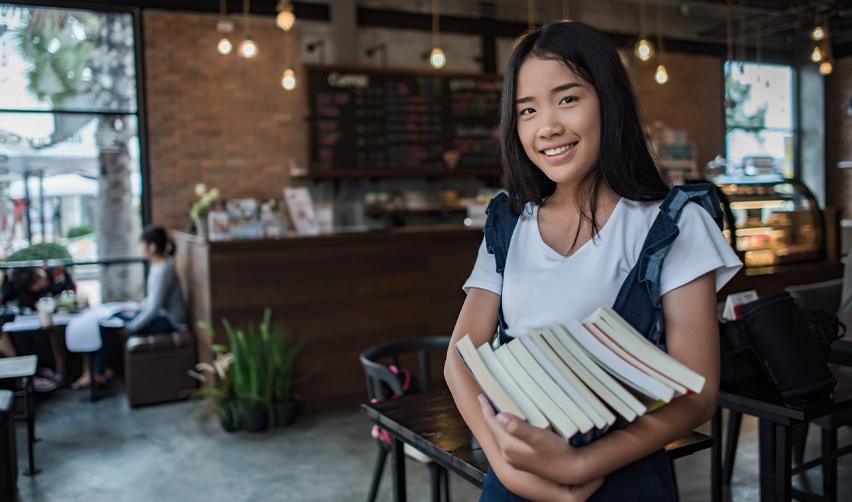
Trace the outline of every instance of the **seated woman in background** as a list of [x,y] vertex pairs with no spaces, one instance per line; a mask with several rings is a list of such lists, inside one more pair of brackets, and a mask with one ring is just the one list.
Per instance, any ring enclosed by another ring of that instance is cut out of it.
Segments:
[[[43,267],[10,269],[4,275],[2,286],[2,304],[15,303],[21,313],[36,310],[36,305],[39,299],[46,296],[55,296],[66,290],[76,291],[75,283],[63,267],[44,268]],[[45,392],[53,390],[61,383],[66,372],[64,346],[60,338],[49,336],[49,341],[56,369],[56,373],[47,367],[39,368],[39,375],[34,380],[35,390]],[[44,359],[45,349],[39,350],[38,341],[30,337],[24,347],[17,350],[10,337],[4,333],[0,335],[0,356],[13,357],[21,353],[35,353],[41,356],[40,361]]]
[[[150,266],[147,279],[147,294],[140,306],[139,310],[128,314],[124,312],[118,315],[128,322],[121,334],[142,334],[146,335],[167,334],[188,329],[186,322],[186,310],[179,280],[171,257],[174,253],[175,247],[164,228],[157,226],[150,226],[143,231],[140,241],[143,256]],[[106,367],[106,337],[104,345],[92,358],[91,370],[85,362],[83,375],[71,386],[76,389],[89,385],[93,373],[96,382],[104,382],[112,377],[112,369]]]

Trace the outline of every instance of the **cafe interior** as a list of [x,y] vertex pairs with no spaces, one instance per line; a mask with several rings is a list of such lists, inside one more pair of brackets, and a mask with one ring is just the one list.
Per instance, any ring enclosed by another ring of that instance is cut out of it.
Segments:
[[[496,246],[488,240],[496,198],[510,186],[500,115],[513,112],[511,57],[526,33],[557,22],[591,26],[612,44],[631,85],[656,171],[673,193],[703,193],[718,216],[720,241],[743,265],[717,292],[719,329],[707,327],[720,376],[706,378],[717,409],[693,429],[658,443],[676,501],[852,500],[852,334],[852,267],[845,256],[852,245],[852,2],[843,0],[30,0],[0,4],[0,468],[0,501],[169,501],[496,500],[492,484],[512,461],[488,456],[466,420],[473,412],[482,433],[486,411],[455,405],[465,397],[448,368],[463,361],[498,411],[499,392],[524,387],[506,362],[492,392],[467,358],[491,349],[483,337],[473,353],[458,348],[460,317],[473,267]],[[602,395],[566,402],[598,402],[605,432],[624,435],[657,412],[634,383],[600,364],[595,352],[580,345],[528,382],[574,382],[581,390],[611,379],[642,412],[623,412]],[[574,500],[613,500],[573,482],[550,481]],[[552,427],[543,433],[569,438],[525,387],[527,428],[540,407]],[[621,484],[639,500],[670,500],[644,495],[636,479]],[[553,329],[539,339],[559,355],[557,338]],[[606,345],[622,363],[634,356]],[[586,447],[557,441],[572,455]],[[604,488],[621,479],[607,472]]]

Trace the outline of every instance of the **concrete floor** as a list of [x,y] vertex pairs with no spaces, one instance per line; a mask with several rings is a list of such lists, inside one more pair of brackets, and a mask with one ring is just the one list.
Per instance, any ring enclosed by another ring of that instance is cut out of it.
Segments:
[[[38,409],[36,459],[43,472],[34,478],[20,477],[20,502],[87,502],[96,500],[126,502],[243,501],[306,501],[365,500],[375,456],[375,446],[369,434],[370,423],[355,410],[300,418],[293,427],[259,434],[225,433],[214,420],[196,414],[196,403],[186,402],[130,410],[122,393],[95,403],[83,401],[84,393],[62,390],[40,403]],[[757,500],[757,438],[755,421],[745,418],[730,500],[741,501]],[[709,501],[709,450],[675,462],[682,501]],[[410,459],[407,468],[409,501],[429,501],[428,470]],[[852,501],[852,457],[841,461],[839,500]],[[467,501],[478,499],[478,490],[458,477],[451,477],[452,500]],[[26,466],[25,426],[18,424],[19,466]],[[378,500],[391,501],[391,485],[387,468]],[[818,452],[818,432],[814,428],[809,435],[808,457]],[[852,438],[848,428],[840,432],[840,445],[848,444]],[[820,480],[818,469],[806,480],[819,490]]]

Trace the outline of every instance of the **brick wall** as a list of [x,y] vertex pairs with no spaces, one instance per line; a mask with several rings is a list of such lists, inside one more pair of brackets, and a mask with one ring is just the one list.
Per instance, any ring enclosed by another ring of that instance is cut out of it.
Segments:
[[[287,166],[291,158],[301,166],[307,165],[307,126],[303,119],[307,112],[304,84],[289,94],[280,87],[280,76],[285,66],[285,50],[290,62],[317,61],[317,53],[307,54],[299,48],[298,35],[285,34],[276,28],[271,18],[252,17],[252,34],[261,51],[253,61],[218,54],[215,49],[219,36],[215,30],[216,16],[210,15],[145,10],[144,28],[151,194],[153,222],[174,228],[183,228],[188,224],[187,209],[193,198],[192,187],[197,181],[219,187],[225,197],[280,197],[282,188],[289,182]],[[670,53],[665,56],[671,80],[663,87],[653,81],[656,64],[632,64],[631,72],[646,123],[661,120],[670,127],[685,128],[697,146],[699,167],[723,150],[722,83],[721,61],[718,57]],[[447,36],[441,39],[456,69],[475,70],[472,55],[479,50],[477,39]],[[428,36],[395,30],[369,29],[359,34],[361,44],[412,38],[409,50],[428,45]],[[301,31],[304,42],[328,37],[327,23],[303,23]],[[396,47],[389,51],[390,67],[400,67],[403,59],[411,65],[426,66],[416,53],[404,59]],[[500,69],[511,46],[500,38]],[[325,48],[330,61],[334,53],[333,47]],[[243,33],[238,21],[236,34]],[[235,46],[240,37],[233,36]]]
[[[291,92],[285,92],[279,84],[285,66],[285,55],[292,61],[297,49],[297,39],[275,28],[272,18],[253,18],[251,34],[259,47],[259,54],[253,61],[236,57],[237,36],[230,37],[236,48],[229,56],[222,56],[215,50],[218,39],[215,16],[146,10],[144,16],[144,52],[146,68],[149,161],[153,222],[174,228],[184,228],[188,222],[187,210],[193,198],[192,188],[197,181],[219,187],[225,197],[282,197],[282,187],[288,183],[288,162],[291,157],[302,166],[306,160],[306,129],[303,119],[306,114],[303,84]],[[235,34],[243,33],[238,22]]]
[[665,85],[658,85],[654,78],[657,62],[631,63],[631,74],[644,120],[648,125],[658,120],[670,127],[686,130],[690,140],[696,144],[698,165],[701,170],[708,161],[724,152],[724,125],[723,102],[724,98],[722,61],[720,57],[689,54],[665,53],[665,63],[670,79]]
[[838,162],[842,160],[852,161],[852,117],[848,116],[845,111],[846,105],[852,97],[852,56],[836,61],[832,75],[827,80],[827,123],[828,149],[826,157],[826,167],[828,171],[829,205],[843,207],[843,218],[852,218],[852,170],[847,169],[841,170],[836,167]]

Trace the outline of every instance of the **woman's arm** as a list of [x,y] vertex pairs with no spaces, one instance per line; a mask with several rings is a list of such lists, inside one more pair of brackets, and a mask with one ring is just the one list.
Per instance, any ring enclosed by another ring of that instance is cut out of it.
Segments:
[[706,378],[706,382],[701,394],[692,394],[678,398],[657,411],[643,416],[624,428],[611,431],[600,439],[581,448],[572,448],[565,442],[556,442],[553,433],[532,427],[517,418],[502,414],[489,420],[490,428],[506,461],[514,468],[528,471],[559,484],[577,484],[601,477],[662,448],[670,442],[683,436],[712,417],[717,407],[719,376],[719,346],[714,273],[710,272],[666,294],[662,299],[668,353]]
[[477,396],[482,392],[456,351],[453,344],[466,334],[469,334],[474,344],[478,346],[489,341],[495,332],[499,302],[499,296],[489,291],[477,288],[470,288],[453,332],[444,367],[444,375],[457,407],[466,423],[476,437],[490,464],[500,480],[509,490],[518,495],[533,500],[584,500],[597,488],[598,484],[592,484],[579,490],[559,485],[534,474],[516,469],[506,463],[502,458],[497,444],[484,420]]

